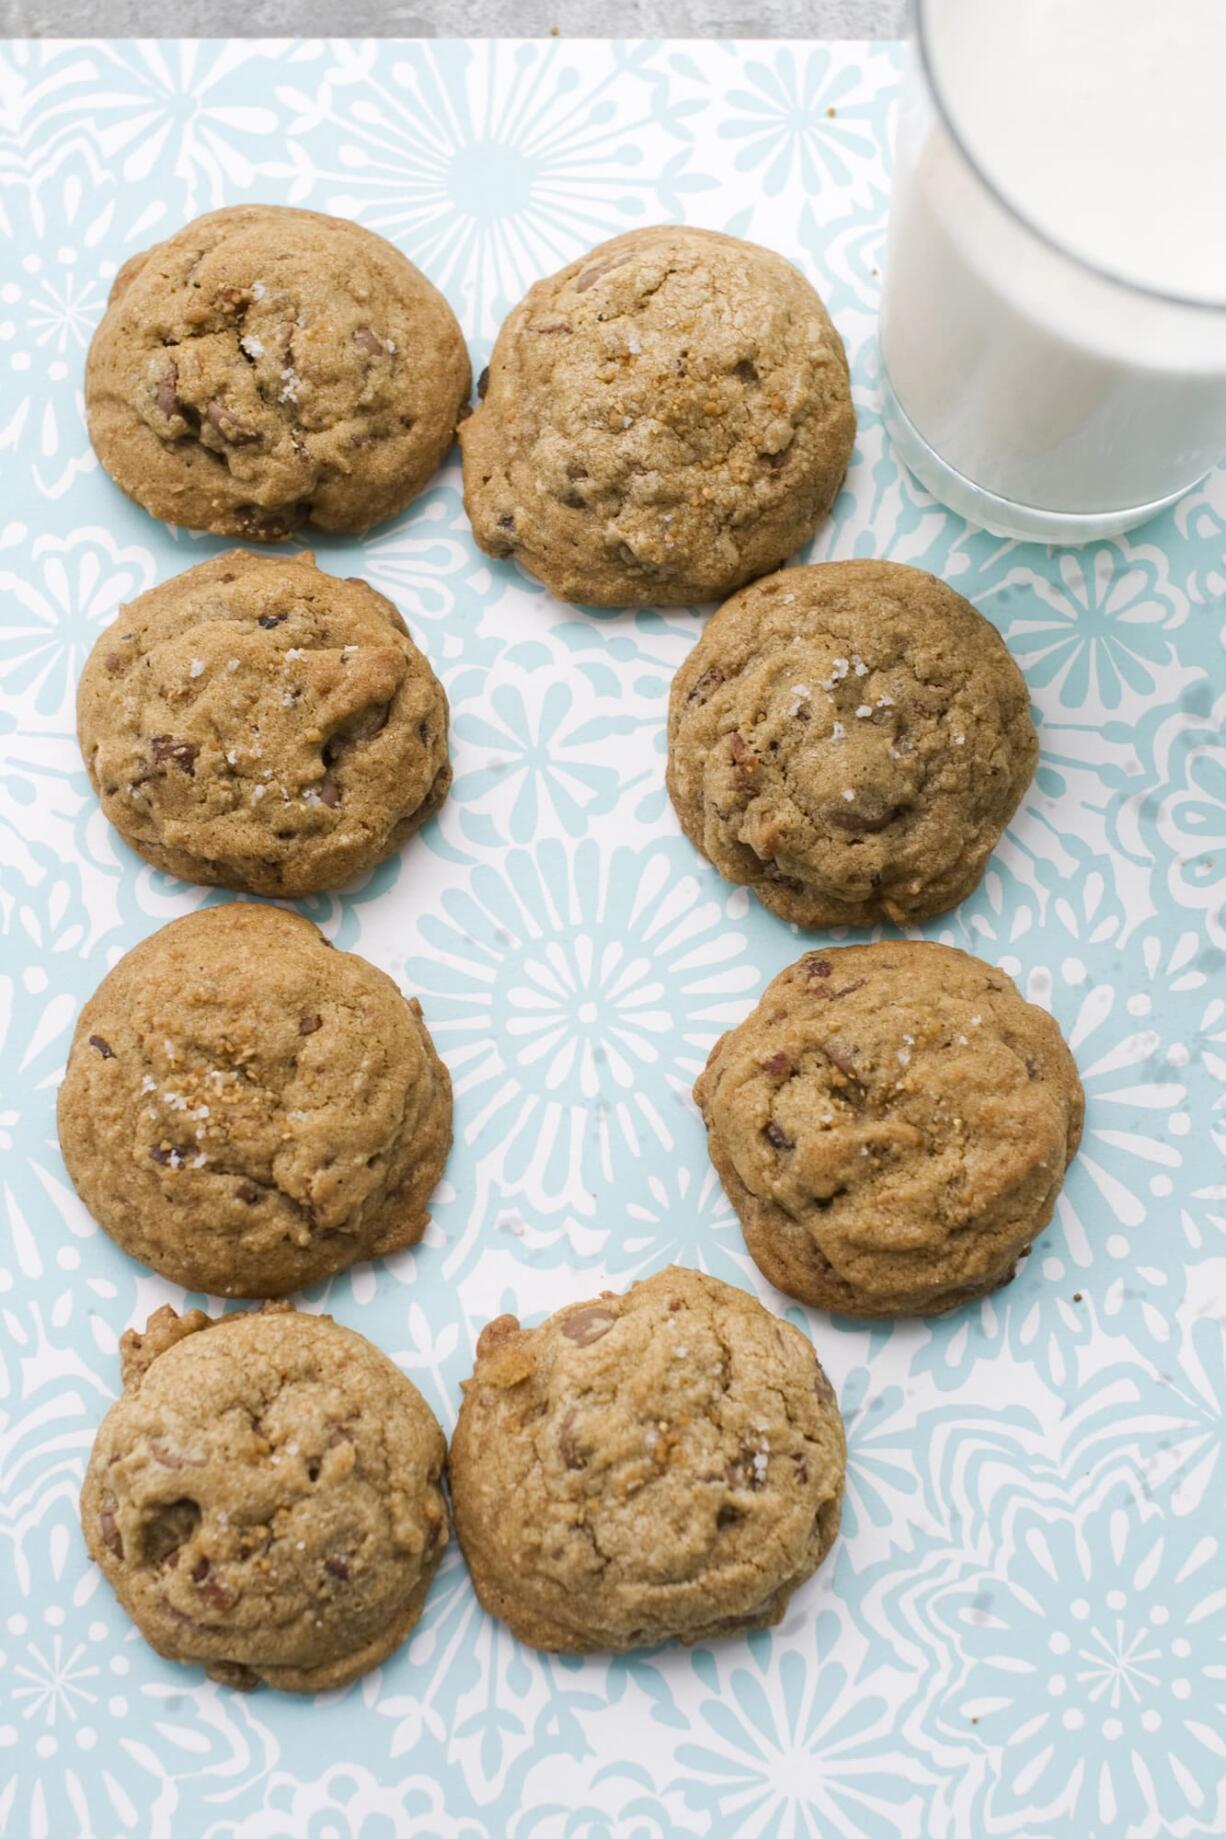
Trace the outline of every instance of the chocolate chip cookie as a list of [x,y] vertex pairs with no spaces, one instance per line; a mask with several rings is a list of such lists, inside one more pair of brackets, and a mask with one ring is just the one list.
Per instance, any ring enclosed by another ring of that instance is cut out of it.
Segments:
[[300,1314],[283,1304],[213,1322],[200,1311],[157,1310],[143,1335],[130,1330],[121,1340],[124,1394],[105,1416],[92,1449],[80,1502],[87,1547],[146,1640],[166,1659],[203,1666],[211,1678],[244,1690],[262,1682],[293,1693],[340,1688],[388,1658],[417,1623],[449,1533],[441,1481],[446,1441],[419,1392],[372,1343],[324,1316]]
[[753,584],[719,608],[675,678],[670,696],[668,786],[679,820],[690,840],[730,881],[749,885],[769,910],[803,927],[869,925],[885,919],[904,925],[949,909],[971,892],[1033,776],[1039,752],[1025,681],[995,628],[952,588],[915,568],[864,559],[788,569]]
[[711,1158],[741,1221],[749,1251],[770,1282],[809,1305],[863,1318],[936,1314],[1007,1283],[1018,1258],[1047,1224],[1081,1132],[1084,1100],[1075,1064],[1052,1017],[1022,999],[1006,974],[957,950],[929,942],[873,943],[809,953],[774,979],[751,1015],[717,1043],[693,1093],[706,1122]]
[[106,815],[127,843],[154,866],[188,880],[276,896],[293,896],[337,887],[393,854],[439,808],[451,783],[444,691],[393,605],[361,579],[343,580],[319,571],[312,555],[281,556],[239,551],[206,561],[139,597],[102,633],[85,665],[78,688],[78,732],[85,763]]
[[683,604],[714,598],[778,567],[809,538],[834,501],[851,455],[855,424],[843,346],[818,296],[798,271],[776,253],[715,232],[674,225],[636,230],[613,239],[532,288],[500,330],[475,413],[460,426],[466,505],[477,541],[492,556],[512,556],[563,599],[602,606]]
[[65,1162],[84,1203],[122,1249],[184,1287],[231,1297],[285,1294],[362,1260],[395,1252],[420,1240],[451,1142],[451,1085],[415,1001],[406,1001],[390,978],[364,959],[333,949],[310,921],[278,907],[235,904],[205,909],[164,926],[122,958],[81,1011],[58,1100],[59,1135]]
[[442,462],[469,397],[472,373],[460,328],[442,295],[393,245],[355,223],[304,210],[246,203],[205,215],[121,267],[90,348],[86,371],[86,409],[91,440],[104,468],[125,492],[156,517],[197,530],[264,541],[276,540],[308,522],[328,531],[359,532],[395,514],[420,492]]
[[449,1470],[456,1528],[480,1601],[528,1644],[556,1652],[622,1651],[674,1637],[694,1643],[779,1622],[792,1592],[821,1564],[837,1533],[845,1467],[844,1433],[835,1398],[806,1337],[743,1292],[695,1271],[670,1268],[618,1294],[565,1308],[535,1329],[523,1330],[511,1315],[498,1318],[484,1329],[454,1436]]

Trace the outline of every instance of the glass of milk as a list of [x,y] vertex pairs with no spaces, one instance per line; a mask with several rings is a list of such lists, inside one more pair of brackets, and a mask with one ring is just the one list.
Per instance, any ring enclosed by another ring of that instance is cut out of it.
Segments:
[[1226,0],[915,0],[915,26],[900,113],[880,337],[887,427],[899,455],[934,495],[977,525],[1010,537],[1068,544],[1114,536],[1173,503],[1226,455]]

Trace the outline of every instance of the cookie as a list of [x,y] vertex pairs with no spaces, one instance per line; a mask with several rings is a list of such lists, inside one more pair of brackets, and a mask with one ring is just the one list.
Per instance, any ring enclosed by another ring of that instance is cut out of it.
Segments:
[[101,1423],[87,1467],[80,1505],[86,1545],[149,1645],[166,1659],[203,1666],[210,1678],[241,1689],[264,1683],[293,1693],[342,1688],[390,1656],[417,1622],[449,1534],[441,1482],[446,1446],[440,1427],[411,1381],[369,1341],[323,1316],[300,1314],[284,1304],[215,1321],[195,1309],[180,1318],[167,1306],[151,1316],[145,1333],[122,1336],[123,1394]]
[[295,896],[339,886],[393,854],[439,808],[451,783],[446,695],[393,605],[361,579],[342,580],[318,570],[310,553],[289,557],[236,551],[206,561],[135,599],[99,637],[81,674],[77,701],[78,735],[87,770],[108,818],[128,844],[154,866],[187,880],[276,896]]
[[288,911],[262,904],[209,907],[166,925],[123,957],[87,1002],[77,1024],[58,1101],[59,1136],[65,1164],[85,1205],[122,1250],[189,1290],[253,1298],[285,1294],[363,1260],[400,1250],[420,1240],[451,1141],[452,1088],[415,1001],[406,1001],[390,978],[363,958],[333,949],[312,923]]
[[792,1592],[820,1565],[837,1535],[844,1476],[846,1442],[835,1398],[806,1337],[744,1293],[696,1271],[673,1267],[614,1295],[565,1308],[536,1329],[522,1330],[513,1316],[501,1316],[483,1330],[454,1436],[449,1467],[456,1529],[481,1603],[531,1646],[562,1652],[622,1651],[672,1638],[694,1643],[779,1622]]
[[790,568],[750,586],[719,608],[673,681],[668,722],[668,788],[681,825],[693,844],[732,882],[750,885],[767,909],[802,927],[909,923],[950,909],[972,891],[1033,776],[1039,752],[1025,681],[995,628],[965,599],[934,577],[905,565],[863,560]]
[[868,1318],[940,1313],[993,1290],[1011,1278],[1017,1260],[1047,1224],[1081,1132],[1084,1100],[1075,1064],[1052,1017],[1022,999],[1006,974],[957,950],[929,942],[865,944],[809,953],[774,979],[751,1016],[717,1042],[693,1093],[705,1120],[711,1159],[740,1218],[749,1251],[768,1280],[811,1306]]
[[397,513],[423,489],[445,457],[471,389],[471,370],[460,327],[443,296],[391,243],[354,223],[310,211],[249,203],[208,213],[120,268],[88,355],[85,394],[89,434],[99,460],[123,491],[154,516],[196,530],[263,541],[277,540],[307,522],[329,531],[360,532]]
[[819,298],[797,269],[772,251],[715,232],[673,225],[634,230],[605,243],[531,289],[500,330],[476,411],[461,425],[465,502],[478,544],[493,557],[513,556],[562,599],[601,606],[685,604],[715,598],[779,566],[807,540],[833,504],[851,455],[855,426],[844,348]]

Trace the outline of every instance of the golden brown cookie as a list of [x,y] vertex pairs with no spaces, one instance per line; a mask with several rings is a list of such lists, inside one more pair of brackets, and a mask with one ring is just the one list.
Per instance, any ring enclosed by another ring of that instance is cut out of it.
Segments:
[[792,265],[770,250],[710,231],[674,225],[634,230],[605,243],[530,290],[499,331],[477,409],[461,427],[465,501],[478,544],[492,556],[512,556],[563,599],[602,606],[683,604],[714,598],[778,567],[809,538],[834,501],[851,455],[855,424],[843,346],[816,292]]
[[83,1202],[123,1250],[186,1288],[230,1296],[272,1296],[290,1292],[361,1260],[389,1254],[420,1240],[451,1141],[451,1086],[415,1001],[406,1001],[390,978],[364,959],[333,949],[310,921],[275,906],[236,904],[205,909],[170,923],[127,953],[81,1011],[59,1095],[58,1122],[63,1157]]
[[1039,753],[1025,681],[996,630],[969,602],[931,575],[896,563],[862,560],[787,569],[750,586],[719,608],[674,679],[670,698],[668,786],[681,825],[696,847],[731,881],[749,884],[769,910],[803,927],[905,923],[946,911],[970,893],[1032,778]]
[[361,579],[341,579],[319,571],[311,554],[284,557],[236,550],[191,568],[128,604],[97,640],[77,687],[78,734],[86,766],[107,816],[127,843],[153,865],[185,879],[279,897],[338,887],[395,852],[441,804],[450,785],[447,699],[427,660],[412,642],[395,607]]
[[456,1528],[480,1601],[531,1646],[563,1652],[622,1651],[672,1638],[694,1643],[779,1622],[792,1592],[821,1564],[837,1534],[843,1486],[846,1443],[835,1397],[806,1338],[747,1294],[698,1272],[673,1267],[616,1294],[561,1310],[538,1328],[523,1331],[513,1316],[500,1317],[483,1330],[453,1440],[449,1468]]
[[258,540],[275,540],[308,522],[329,531],[360,532],[398,512],[422,490],[443,460],[469,396],[472,373],[459,325],[442,295],[390,242],[354,223],[314,212],[247,203],[207,214],[122,266],[90,348],[86,372],[86,406],[90,437],[101,463],[125,492],[155,516],[190,528]]
[[324,1316],[298,1314],[284,1304],[211,1322],[201,1311],[157,1310],[143,1335],[130,1330],[121,1341],[125,1392],[99,1426],[81,1496],[82,1525],[89,1550],[143,1636],[166,1659],[203,1666],[210,1677],[241,1689],[264,1683],[295,1693],[340,1688],[389,1657],[415,1625],[449,1535],[441,1482],[445,1437],[421,1395],[390,1360],[367,1340]]
[[742,1223],[749,1252],[770,1281],[807,1304],[849,1315],[875,1317],[940,1313],[994,1289],[1011,1278],[1017,1259],[1047,1224],[1082,1128],[1083,1095],[1075,1064],[1053,1018],[1023,1000],[1006,974],[962,952],[930,942],[872,943],[809,953],[774,979],[751,1015],[717,1043],[693,1093],[706,1122],[711,1158]]

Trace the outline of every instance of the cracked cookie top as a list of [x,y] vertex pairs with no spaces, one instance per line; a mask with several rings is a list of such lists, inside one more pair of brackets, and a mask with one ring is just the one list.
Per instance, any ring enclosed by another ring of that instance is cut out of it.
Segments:
[[690,1642],[769,1625],[781,1619],[790,1594],[822,1561],[837,1534],[845,1463],[844,1430],[833,1393],[806,1338],[745,1293],[698,1272],[673,1267],[616,1294],[562,1309],[537,1329],[522,1330],[513,1316],[500,1317],[484,1329],[456,1428],[449,1465],[457,1533],[482,1604],[531,1645],[558,1651],[622,1651],[674,1637]]
[[255,540],[277,540],[308,521],[330,531],[360,532],[401,510],[426,485],[446,454],[471,387],[470,363],[458,324],[442,295],[391,243],[353,222],[280,206],[240,205],[208,214],[122,266],[92,343],[85,372],[89,434],[102,464],[124,491],[155,516],[194,529]]
[[286,557],[236,551],[201,564],[139,597],[101,634],[83,670],[78,691],[78,731],[85,763],[107,816],[128,844],[156,866],[186,879],[271,895],[292,896],[338,886],[391,854],[439,807],[450,784],[446,695],[391,603],[360,579],[344,580],[322,573],[309,553]]
[[416,1623],[449,1534],[441,1483],[446,1443],[433,1415],[411,1382],[371,1343],[325,1316],[298,1314],[285,1305],[213,1321],[201,1312],[156,1311],[142,1336],[130,1330],[122,1339],[125,1392],[99,1426],[80,1499],[87,1547],[145,1638],[165,1658],[203,1665],[211,1677],[241,1688],[264,1682],[289,1691],[312,1692],[343,1686],[389,1656]]
[[86,1206],[123,1250],[187,1289],[232,1296],[269,1296],[289,1292],[362,1260],[420,1240],[451,1141],[451,1088],[415,1001],[406,1001],[389,977],[364,959],[332,948],[313,924],[292,912],[259,903],[205,908],[165,926],[122,958],[82,1009],[57,1102],[60,1142],[69,1172]]
[[768,909],[801,926],[868,925],[887,918],[901,925],[945,911],[971,892],[1033,776],[1039,752],[1025,680],[994,627],[954,590],[919,569],[863,559],[787,569],[748,587],[718,610],[674,679],[670,698],[668,785],[682,827],[699,850],[731,881],[749,884]]
[[707,1126],[710,1155],[744,1228],[748,1249],[766,1276],[781,1289],[813,1306],[865,1317],[938,1313],[994,1289],[1012,1276],[1017,1258],[1046,1225],[1080,1136],[1085,1101],[1073,1058],[1050,1014],[1024,1001],[1005,973],[967,954],[935,943],[899,941],[810,952],[775,978],[750,1016],[717,1043],[694,1091]]
[[833,502],[849,462],[855,426],[844,348],[821,302],[804,277],[778,254],[728,236],[680,226],[659,226],[616,237],[532,288],[500,330],[475,413],[461,425],[465,500],[478,544],[493,556],[513,556],[563,599],[597,605],[682,604],[718,597],[782,564],[810,536]]

